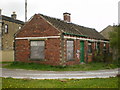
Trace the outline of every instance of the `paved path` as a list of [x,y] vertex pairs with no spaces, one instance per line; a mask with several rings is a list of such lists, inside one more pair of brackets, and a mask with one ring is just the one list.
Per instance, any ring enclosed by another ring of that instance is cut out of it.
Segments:
[[0,68],[1,71],[2,69],[2,75],[0,77],[8,77],[17,78],[21,78],[36,79],[77,79],[92,78],[102,78],[115,77],[118,73],[118,69],[103,70],[89,71],[41,71],[31,70],[15,69],[10,69]]

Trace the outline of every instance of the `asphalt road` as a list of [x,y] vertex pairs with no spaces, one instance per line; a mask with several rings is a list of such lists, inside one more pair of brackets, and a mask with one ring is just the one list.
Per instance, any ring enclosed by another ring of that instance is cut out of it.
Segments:
[[2,75],[0,75],[0,77],[8,77],[17,78],[24,79],[22,78],[33,79],[78,79],[93,78],[104,78],[115,77],[118,73],[119,69],[102,70],[90,71],[44,71],[30,70],[16,69],[12,69],[0,68],[1,71],[2,69]]

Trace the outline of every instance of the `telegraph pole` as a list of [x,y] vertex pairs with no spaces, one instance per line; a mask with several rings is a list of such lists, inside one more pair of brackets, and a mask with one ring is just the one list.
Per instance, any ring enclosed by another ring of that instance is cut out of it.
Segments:
[[120,0],[118,3],[118,25],[120,25]]
[[[0,50],[1,52],[2,46],[2,10],[0,8]],[[2,60],[2,54],[0,53],[0,60]]]
[[27,22],[27,0],[25,0],[25,22]]

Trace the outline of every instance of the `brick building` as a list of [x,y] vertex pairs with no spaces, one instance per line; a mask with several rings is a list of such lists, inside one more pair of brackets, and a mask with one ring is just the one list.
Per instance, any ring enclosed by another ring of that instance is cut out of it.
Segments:
[[14,11],[12,15],[11,13],[11,17],[6,16],[1,14],[1,9],[0,11],[0,53],[2,57],[0,60],[5,61],[14,61],[14,35],[24,24],[24,22],[19,20],[17,20],[17,16],[15,12]]
[[15,34],[15,61],[27,62],[31,62],[43,64],[56,65],[70,65],[83,63],[90,62],[92,61],[92,57],[93,57],[96,50],[100,52],[102,52],[104,47],[105,47],[107,51],[109,43],[101,34],[100,34],[94,29],[89,28],[78,25],[71,23],[70,18],[70,13],[63,13],[64,20],[57,19],[55,18],[40,14],[35,14],[23,27],[20,31]]

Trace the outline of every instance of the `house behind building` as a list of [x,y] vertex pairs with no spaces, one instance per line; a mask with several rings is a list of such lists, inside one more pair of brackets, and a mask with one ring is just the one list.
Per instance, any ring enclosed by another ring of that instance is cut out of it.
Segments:
[[[116,28],[118,30],[117,28],[119,27],[117,25],[113,25],[113,26],[110,25],[108,26],[99,33],[104,36],[106,39],[111,40],[110,33],[115,32]],[[109,50],[113,57],[113,60],[117,60],[119,55],[118,56],[118,52],[115,48],[111,48],[110,46],[110,50]]]
[[17,16],[15,12],[14,11],[12,15],[11,16],[11,17],[6,16],[1,14],[0,17],[0,35],[1,39],[0,50],[1,48],[0,52],[2,56],[2,61],[14,61],[14,35],[20,28],[21,30],[21,28],[24,24],[24,22],[19,20],[17,20]]
[[113,25],[113,26],[110,25],[108,26],[99,33],[104,36],[106,39],[110,40],[110,33],[114,31],[114,29],[118,26]]

